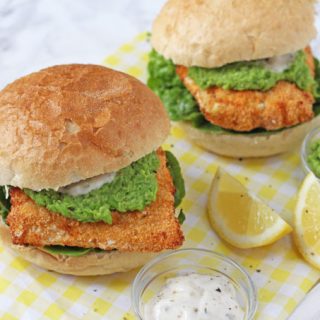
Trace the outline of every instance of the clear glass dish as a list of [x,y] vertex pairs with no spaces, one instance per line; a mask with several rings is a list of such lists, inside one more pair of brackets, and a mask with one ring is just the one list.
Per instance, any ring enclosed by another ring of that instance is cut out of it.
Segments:
[[313,172],[309,165],[307,161],[308,156],[310,152],[310,148],[313,142],[317,140],[320,140],[320,127],[316,128],[315,128],[308,133],[305,137],[301,147],[300,155],[301,159],[301,163],[305,174],[307,174],[311,172]]
[[164,284],[166,279],[191,273],[196,273],[210,275],[223,275],[229,278],[236,289],[237,295],[237,299],[245,313],[245,320],[249,320],[253,319],[257,306],[257,299],[255,287],[248,273],[238,264],[225,256],[206,249],[188,248],[190,249],[182,249],[162,254],[158,256],[143,267],[137,275],[133,283],[131,295],[132,295],[132,302],[134,311],[138,319],[145,320],[143,313],[144,305],[151,299],[152,299]]

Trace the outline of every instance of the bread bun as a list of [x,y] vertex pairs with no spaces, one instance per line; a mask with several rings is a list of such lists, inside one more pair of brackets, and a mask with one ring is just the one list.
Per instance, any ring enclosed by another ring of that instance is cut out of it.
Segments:
[[310,130],[320,125],[320,116],[317,116],[311,121],[286,129],[272,133],[243,134],[217,133],[197,129],[187,122],[181,122],[179,123],[193,142],[198,145],[211,152],[224,156],[238,158],[251,158],[271,156],[293,150],[303,139]]
[[0,92],[0,185],[8,185],[37,190],[49,188],[53,189],[108,172],[116,171],[128,165],[159,147],[169,133],[170,123],[165,110],[159,98],[141,82],[128,75],[102,66],[74,64],[54,66],[23,77],[10,84]]
[[83,276],[105,275],[117,272],[125,272],[143,265],[159,253],[142,253],[128,252],[110,251],[91,253],[78,257],[73,257],[62,255],[53,255],[36,247],[15,245],[11,242],[11,237],[8,226],[6,226],[0,217],[0,236],[4,245],[20,255],[26,260],[45,269],[64,274]]
[[314,0],[236,0],[232,1],[220,0],[168,0],[153,24],[151,42],[153,47],[167,59],[172,59],[174,63],[186,66],[199,66],[209,68],[217,67],[231,62],[258,59],[284,54],[304,48],[316,34],[314,23]]

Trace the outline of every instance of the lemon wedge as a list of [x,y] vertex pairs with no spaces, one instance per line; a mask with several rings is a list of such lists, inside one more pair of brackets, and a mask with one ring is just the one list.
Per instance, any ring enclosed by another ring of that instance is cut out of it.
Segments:
[[221,169],[219,168],[213,180],[209,194],[208,211],[209,219],[212,227],[220,237],[236,247],[241,248],[252,248],[266,245],[274,242],[292,231],[292,228],[277,214],[268,206],[258,199],[249,194],[248,190],[237,180]]
[[320,183],[313,173],[309,173],[306,178],[305,178],[299,191],[294,216],[294,232],[293,234],[295,242],[299,251],[305,259],[307,261],[314,266],[320,269]]

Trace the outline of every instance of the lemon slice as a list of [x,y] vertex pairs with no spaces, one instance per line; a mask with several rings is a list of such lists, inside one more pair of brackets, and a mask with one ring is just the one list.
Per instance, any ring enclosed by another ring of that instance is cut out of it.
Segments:
[[298,194],[298,197],[295,209],[294,220],[294,239],[298,249],[306,261],[318,268],[320,268],[320,183],[313,173],[309,173],[303,182]]
[[243,185],[238,181],[221,169],[218,169],[212,183],[209,196],[208,209],[209,219],[213,228],[220,237],[236,247],[243,248],[252,248],[266,245],[274,242],[292,231],[292,228],[278,215],[269,207],[260,200],[253,197]]

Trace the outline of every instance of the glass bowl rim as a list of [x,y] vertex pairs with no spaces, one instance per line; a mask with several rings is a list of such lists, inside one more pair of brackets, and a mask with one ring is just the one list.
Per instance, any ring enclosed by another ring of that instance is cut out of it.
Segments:
[[249,303],[248,318],[245,320],[252,320],[256,312],[258,303],[257,298],[257,292],[255,286],[251,277],[247,271],[238,263],[232,259],[222,254],[208,249],[202,248],[183,248],[175,250],[162,253],[157,256],[143,266],[136,275],[131,288],[131,303],[133,307],[133,310],[139,318],[144,320],[142,315],[139,310],[140,296],[137,296],[137,287],[143,275],[151,268],[166,258],[170,256],[184,252],[200,252],[211,256],[225,262],[234,267],[245,277],[247,284],[248,294],[247,292]]
[[306,134],[302,143],[300,153],[301,162],[305,171],[305,173],[313,173],[313,172],[309,165],[307,161],[308,153],[308,152],[307,148],[308,144],[317,133],[320,133],[320,126],[315,128],[314,128]]

